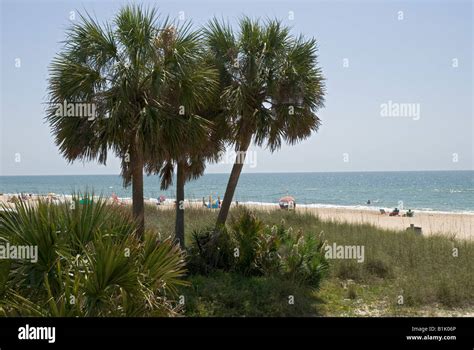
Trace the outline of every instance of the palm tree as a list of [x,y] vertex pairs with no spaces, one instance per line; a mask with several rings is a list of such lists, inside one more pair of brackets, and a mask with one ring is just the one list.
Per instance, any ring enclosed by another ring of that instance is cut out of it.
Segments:
[[[158,120],[146,113],[152,98],[153,78],[156,68],[153,63],[156,55],[155,41],[163,24],[158,25],[156,10],[143,10],[139,7],[127,6],[120,11],[115,19],[113,28],[108,24],[101,26],[90,16],[81,16],[80,23],[74,24],[68,32],[63,50],[54,59],[50,67],[49,98],[50,104],[46,118],[50,125],[61,153],[70,162],[77,160],[95,160],[105,165],[109,149],[121,158],[122,174],[125,187],[132,183],[133,214],[138,224],[138,235],[143,234],[144,225],[143,172],[145,160],[150,158],[148,143],[153,142]],[[87,118],[67,117],[57,111],[56,105],[65,101],[76,106],[83,102],[95,106],[95,115],[88,115]]]
[[244,17],[239,24],[240,32],[236,35],[230,26],[215,19],[210,22],[205,31],[207,46],[220,73],[221,84],[223,89],[221,100],[231,131],[231,137],[237,153],[217,221],[217,227],[225,224],[247,151],[252,141],[258,146],[266,145],[272,152],[280,148],[283,142],[292,145],[310,136],[313,131],[317,131],[321,121],[316,114],[317,110],[323,106],[325,87],[321,70],[318,66],[316,40],[292,36],[289,29],[276,20],[260,21]]
[[[188,116],[205,101],[208,93],[214,87],[215,72],[206,66],[195,64],[200,51],[196,50],[199,37],[195,32],[189,32],[189,24],[177,29],[167,20],[160,21],[154,9],[149,10],[136,6],[126,6],[116,16],[113,26],[106,24],[102,26],[89,16],[81,16],[81,21],[69,30],[64,49],[54,60],[51,66],[49,87],[50,105],[46,118],[50,125],[61,153],[70,162],[77,160],[96,160],[105,165],[109,150],[121,159],[122,173],[125,187],[132,183],[133,214],[138,223],[138,235],[143,235],[144,227],[143,172],[158,173],[162,163],[181,148],[182,132],[186,126],[181,111]],[[57,106],[65,101],[77,105],[84,103],[93,104],[95,115],[84,118],[71,118],[57,112]],[[202,138],[206,131],[206,125],[196,116],[193,120],[193,132]],[[175,120],[182,120],[181,124]]]
[[161,124],[157,131],[157,142],[149,146],[157,161],[146,164],[147,172],[160,173],[162,189],[167,189],[172,183],[175,167],[176,169],[176,222],[175,237],[184,250],[184,186],[186,181],[201,176],[204,171],[206,161],[216,159],[222,147],[214,127],[213,119],[216,114],[215,101],[218,97],[218,73],[204,56],[201,31],[191,31],[189,23],[179,28],[172,26],[167,27],[160,36],[159,45],[161,53],[159,60],[159,66],[167,68],[157,72],[154,92],[158,103],[149,112],[153,114],[157,113],[161,115]]

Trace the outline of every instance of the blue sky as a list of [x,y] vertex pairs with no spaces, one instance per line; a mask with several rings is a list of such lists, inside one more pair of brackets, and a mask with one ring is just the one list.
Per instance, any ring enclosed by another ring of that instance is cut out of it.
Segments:
[[[257,166],[246,166],[245,172],[308,171],[386,171],[409,170],[458,170],[473,169],[473,71],[472,24],[473,10],[471,1],[263,1],[142,1],[141,3],[156,5],[162,14],[177,18],[181,10],[197,27],[216,15],[234,23],[243,14],[254,17],[276,17],[293,27],[293,33],[317,38],[319,45],[319,60],[327,81],[326,107],[318,112],[323,124],[311,138],[295,146],[285,146],[273,155],[264,149],[252,148]],[[68,165],[58,152],[47,125],[43,121],[48,71],[48,66],[55,54],[59,52],[66,28],[71,24],[71,11],[87,11],[102,21],[111,20],[122,5],[130,2],[114,1],[18,1],[2,0],[1,5],[1,79],[0,102],[1,106],[0,175],[99,174],[119,173],[119,160],[111,159],[106,167],[92,163]],[[381,104],[393,103],[419,107],[419,115],[385,117],[381,116]],[[208,172],[229,172],[231,164],[221,164],[208,166]],[[21,59],[21,67],[16,67],[17,59]]]

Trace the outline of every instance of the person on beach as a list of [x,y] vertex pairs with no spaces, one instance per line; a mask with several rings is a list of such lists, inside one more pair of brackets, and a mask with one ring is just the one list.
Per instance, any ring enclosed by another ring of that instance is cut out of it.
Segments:
[[391,216],[399,216],[399,212],[400,212],[398,208],[396,208],[388,215]]
[[115,204],[119,204],[119,200],[118,197],[115,192],[113,192],[111,198],[112,196],[113,203]]
[[160,205],[166,201],[166,197],[164,195],[160,195],[158,199],[158,205]]

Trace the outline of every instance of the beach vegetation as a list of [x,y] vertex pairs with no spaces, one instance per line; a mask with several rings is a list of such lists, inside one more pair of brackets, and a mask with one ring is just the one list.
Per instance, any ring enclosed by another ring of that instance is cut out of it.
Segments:
[[218,235],[217,241],[211,238],[215,233],[215,229],[210,229],[199,232],[194,232],[194,244],[190,250],[190,271],[204,273],[211,271],[219,270],[236,272],[246,276],[277,276],[291,281],[298,284],[311,286],[315,290],[319,288],[321,282],[327,271],[328,264],[323,254],[323,244],[320,239],[311,235],[304,235],[300,232],[294,232],[283,225],[269,227],[250,211],[243,209],[235,214],[228,229]]
[[[472,264],[474,257],[474,244],[470,241],[440,235],[424,236],[408,231],[385,230],[371,225],[322,220],[310,212],[253,209],[251,213],[264,227],[282,227],[296,235],[300,232],[305,236],[314,236],[319,242],[323,241],[329,244],[365,246],[365,260],[360,263],[355,259],[327,259],[328,268],[318,290],[314,291],[307,283],[295,283],[280,273],[243,274],[248,269],[238,269],[233,253],[237,243],[233,241],[232,223],[239,218],[240,209],[232,208],[230,215],[232,219],[226,227],[227,233],[220,236],[224,241],[219,246],[229,246],[227,255],[218,250],[210,250],[221,255],[214,255],[216,261],[205,256],[205,264],[198,264],[188,255],[189,279],[200,287],[184,288],[182,292],[194,301],[185,308],[185,315],[235,315],[242,311],[242,304],[225,302],[235,298],[241,294],[250,293],[255,299],[246,302],[250,305],[280,311],[266,315],[302,315],[351,316],[456,315],[471,314],[474,310],[474,290]],[[244,277],[251,279],[256,283],[264,284],[269,281],[290,281],[302,294],[294,300],[303,302],[305,311],[286,308],[287,299],[265,297],[252,289],[250,282],[244,284],[250,291],[244,291],[242,283],[234,296],[213,289],[222,283],[221,289],[232,280],[243,281]],[[196,208],[187,210],[187,215],[192,218],[192,223],[186,230],[190,255],[196,248],[193,233],[204,231],[209,238],[217,212]],[[148,208],[147,221],[159,230],[172,229],[173,215],[168,211],[159,212],[160,220],[154,220],[156,209]],[[254,315],[263,313],[254,309],[238,315]],[[272,300],[279,305],[267,305],[263,300]],[[242,227],[255,227],[251,220],[247,224]],[[453,247],[457,248],[459,254],[453,254]],[[399,296],[403,296],[403,304],[399,304]],[[206,281],[213,287],[205,288]],[[274,228],[273,235],[279,235]],[[212,298],[206,294],[212,292]],[[202,262],[201,257],[196,262]]]
[[[0,244],[8,244],[39,247],[37,262],[21,259],[0,260],[0,314],[6,316],[92,316],[168,316],[178,314],[180,310],[177,302],[178,288],[188,284],[183,278],[186,272],[184,255],[178,246],[174,244],[172,237],[161,236],[148,230],[141,241],[134,233],[138,228],[131,214],[108,204],[102,199],[87,195],[74,195],[71,200],[56,204],[41,200],[34,206],[18,201],[11,210],[0,211]],[[81,198],[87,198],[86,204],[80,204]]]

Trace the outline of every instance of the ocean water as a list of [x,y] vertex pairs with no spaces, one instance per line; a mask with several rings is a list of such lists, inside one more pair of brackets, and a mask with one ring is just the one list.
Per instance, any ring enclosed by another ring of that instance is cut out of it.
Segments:
[[[279,198],[285,195],[293,195],[298,205],[349,207],[372,209],[400,207],[428,211],[467,212],[474,213],[474,171],[419,171],[415,172],[361,172],[317,173],[276,173],[242,174],[239,183],[234,200],[246,202],[277,203]],[[131,198],[131,187],[123,189],[121,177],[114,175],[83,175],[79,176],[0,176],[0,193],[28,193],[45,194],[52,192],[59,194],[67,194],[88,189],[105,196],[109,196],[114,192],[120,197]],[[229,174],[207,174],[197,180],[188,183],[185,189],[186,199],[199,200],[210,195],[223,197]],[[158,176],[147,176],[145,180],[145,198],[156,198],[163,194],[170,199],[176,197],[174,188],[161,192]],[[367,205],[367,200],[371,200],[371,206]]]

